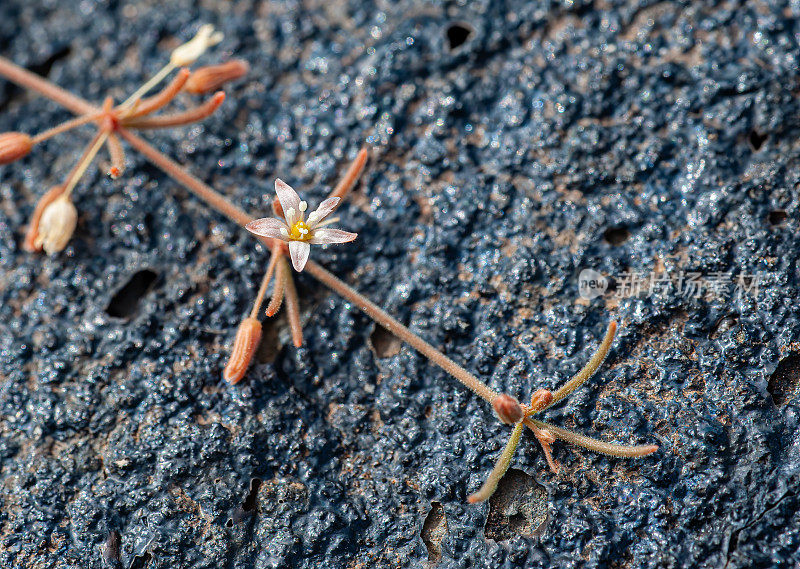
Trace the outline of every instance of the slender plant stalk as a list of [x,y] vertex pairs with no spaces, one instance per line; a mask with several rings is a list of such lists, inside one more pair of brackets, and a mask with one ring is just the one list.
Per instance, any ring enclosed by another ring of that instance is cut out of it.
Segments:
[[55,127],[49,129],[33,137],[32,140],[33,144],[38,144],[48,139],[77,127],[90,123],[97,120],[101,117],[101,113],[90,113],[85,115],[79,116],[65,122]]
[[68,197],[91,163],[96,155],[102,147],[110,133],[104,130],[97,132],[90,145],[85,153],[73,171],[65,184],[63,194]]
[[161,91],[155,95],[139,102],[139,104],[132,108],[130,116],[135,117],[144,116],[152,113],[160,109],[165,106],[174,99],[184,86],[190,75],[189,69],[182,69],[168,85]]
[[476,503],[484,501],[490,497],[495,491],[499,482],[506,472],[509,466],[519,444],[524,426],[522,422],[516,424],[503,451],[496,462],[493,469],[479,490],[468,497],[468,503]]
[[553,406],[568,396],[587,381],[596,371],[605,359],[612,344],[617,328],[617,323],[612,321],[609,325],[608,329],[604,338],[594,355],[582,370],[561,387],[553,393],[552,401],[548,405],[540,410],[543,411]]
[[366,164],[368,156],[368,152],[366,148],[362,148],[359,152],[355,160],[353,161],[343,177],[327,198],[338,197],[343,199],[351,190],[360,176]]
[[536,428],[548,431],[557,438],[574,445],[585,448],[592,451],[610,456],[619,457],[640,457],[648,455],[658,450],[658,445],[652,445],[625,446],[607,442],[596,439],[541,421],[529,418],[524,418],[524,424],[533,430]]
[[275,270],[277,260],[279,255],[273,250],[269,262],[260,286],[250,314],[250,318],[256,318],[261,307],[266,293],[266,290]]
[[109,136],[107,142],[111,163],[111,168],[108,173],[114,178],[116,178],[120,176],[124,170],[125,164],[125,157],[124,150],[118,136],[112,132]]
[[[281,307],[283,301],[285,284],[287,279],[292,277],[286,272],[288,266],[284,263],[278,263],[276,279],[271,299],[266,309],[266,316],[270,317],[275,315]],[[274,255],[276,258],[280,255]]]
[[124,107],[130,107],[135,104],[138,100],[153,88],[171,73],[176,68],[172,63],[168,63],[163,67],[150,79],[140,87],[123,102],[121,106]]
[[299,297],[295,286],[294,281],[291,277],[291,271],[285,256],[281,255],[280,263],[285,267],[283,271],[285,277],[284,281],[286,309],[288,319],[292,335],[293,342],[296,348],[302,346],[303,340],[302,329],[300,317]]
[[82,115],[99,112],[99,108],[60,87],[1,56],[0,57],[0,73],[10,80],[19,85],[39,93],[64,107],[77,115]]
[[414,333],[367,298],[346,284],[314,261],[309,259],[304,270],[339,295],[353,303],[371,318],[390,332],[414,348],[489,403],[491,403],[498,394],[465,369],[457,364]]
[[200,121],[206,118],[215,112],[225,99],[225,92],[219,91],[203,104],[197,106],[182,112],[173,114],[148,118],[126,120],[124,126],[137,129],[155,129],[170,128]]

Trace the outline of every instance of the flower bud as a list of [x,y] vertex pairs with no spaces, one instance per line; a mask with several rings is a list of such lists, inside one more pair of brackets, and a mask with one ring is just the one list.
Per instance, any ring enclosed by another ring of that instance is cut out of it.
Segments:
[[222,64],[202,67],[192,72],[184,87],[187,92],[194,94],[203,94],[215,91],[226,83],[240,78],[247,74],[249,70],[249,65],[246,61],[236,59]]
[[207,24],[200,27],[197,33],[192,40],[181,45],[172,52],[170,62],[174,67],[181,67],[191,65],[209,48],[221,42],[224,36],[221,32],[215,32],[213,25]]
[[231,354],[228,363],[223,371],[223,379],[229,383],[234,384],[238,383],[244,376],[260,342],[262,334],[262,329],[261,324],[258,319],[249,317],[243,320],[238,329]]
[[20,159],[27,155],[31,150],[33,146],[33,140],[28,134],[17,132],[8,132],[0,134],[0,165],[10,163]]
[[531,404],[531,408],[532,412],[541,410],[548,406],[552,401],[553,397],[553,393],[549,390],[545,389],[539,389],[532,395]]
[[512,396],[505,394],[499,394],[492,402],[493,409],[500,420],[504,423],[512,426],[522,420],[524,414],[520,403]]
[[39,228],[42,215],[45,209],[63,193],[64,189],[63,185],[55,185],[39,199],[30,220],[23,244],[24,249],[30,252],[38,252],[42,250],[41,244],[38,239],[39,235]]
[[78,214],[76,208],[66,195],[55,200],[44,209],[39,224],[38,236],[36,238],[36,246],[44,249],[47,254],[52,254],[62,251],[69,241],[76,227]]

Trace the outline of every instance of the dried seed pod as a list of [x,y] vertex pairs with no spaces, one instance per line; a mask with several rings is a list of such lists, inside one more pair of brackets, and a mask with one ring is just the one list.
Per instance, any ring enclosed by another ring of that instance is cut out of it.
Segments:
[[243,60],[235,59],[222,64],[203,67],[199,68],[191,73],[184,87],[187,92],[194,94],[204,94],[215,91],[228,82],[241,78],[249,72],[249,64]]
[[44,249],[47,254],[52,254],[62,251],[67,245],[76,227],[78,214],[74,205],[66,195],[56,199],[43,210],[39,223],[38,234],[35,241],[35,245]]
[[39,235],[39,228],[42,215],[45,209],[63,193],[64,189],[64,185],[58,185],[53,187],[38,200],[30,221],[23,244],[24,249],[30,252],[37,252],[42,250],[42,246],[38,239]]
[[505,394],[499,394],[492,402],[493,409],[500,420],[504,423],[512,426],[522,420],[524,414],[520,403],[512,396]]
[[262,334],[262,329],[261,324],[258,319],[250,317],[243,320],[238,329],[228,363],[223,371],[223,379],[229,383],[235,384],[243,378],[260,342]]
[[30,152],[33,146],[33,140],[31,136],[27,134],[18,132],[8,132],[0,134],[0,165],[11,163],[24,157]]

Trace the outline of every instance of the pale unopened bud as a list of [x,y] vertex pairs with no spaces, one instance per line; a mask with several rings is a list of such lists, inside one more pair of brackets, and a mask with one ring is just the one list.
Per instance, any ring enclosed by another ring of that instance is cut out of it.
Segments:
[[69,241],[76,227],[78,214],[75,207],[68,197],[61,197],[54,201],[45,208],[39,222],[38,235],[36,239],[36,245],[43,248],[47,254],[53,254],[62,251]]
[[233,348],[228,363],[223,371],[223,379],[231,384],[235,384],[241,380],[244,376],[260,342],[262,334],[262,329],[261,324],[257,318],[247,318],[242,321],[239,327],[235,338]]
[[187,92],[194,94],[203,94],[218,90],[221,87],[226,83],[241,78],[249,72],[249,65],[246,61],[237,59],[229,61],[223,64],[201,67],[191,73],[184,87]]
[[33,146],[33,140],[31,136],[27,134],[18,132],[7,132],[0,134],[0,165],[10,163],[20,159],[27,155],[31,150]]
[[224,36],[221,32],[215,32],[213,25],[207,24],[200,27],[197,33],[192,40],[181,45],[172,52],[170,60],[171,64],[177,67],[187,66],[192,64],[209,48],[221,42]]
[[500,420],[504,423],[512,426],[522,420],[524,414],[520,403],[512,396],[505,394],[499,394],[492,402],[493,409]]

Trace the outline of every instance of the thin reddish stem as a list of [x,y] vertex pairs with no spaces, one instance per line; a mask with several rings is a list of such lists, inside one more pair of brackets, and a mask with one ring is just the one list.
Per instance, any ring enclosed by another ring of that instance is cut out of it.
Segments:
[[363,171],[368,157],[368,152],[366,148],[362,148],[359,152],[357,156],[351,164],[344,176],[328,197],[339,197],[343,200],[352,189]]
[[303,343],[303,339],[302,328],[300,318],[300,310],[298,294],[286,259],[283,255],[281,259],[284,268],[284,281],[286,309],[288,319],[295,347],[301,347]]
[[[161,169],[168,175],[184,186],[218,212],[238,225],[243,227],[255,219],[241,209],[234,205],[223,196],[194,176],[173,160],[156,149],[146,141],[134,133],[124,128],[119,128],[117,132],[124,139],[135,149],[141,153],[150,161]],[[256,237],[270,249],[276,245],[282,246],[282,242],[266,237]]]
[[32,138],[33,144],[38,144],[57,135],[68,131],[80,126],[90,123],[99,119],[102,115],[102,113],[91,113],[74,118],[40,133]]
[[482,398],[491,403],[498,394],[475,376],[440,352],[427,342],[418,336],[371,301],[312,260],[308,260],[304,270],[322,283],[341,296],[354,304],[376,322],[393,334],[410,345]]
[[257,318],[258,314],[263,302],[269,282],[271,281],[276,265],[277,260],[280,253],[277,248],[273,248],[267,268],[261,282],[258,293],[251,310],[250,317],[253,318]]
[[224,92],[220,91],[203,104],[180,113],[149,118],[125,120],[123,125],[129,128],[140,129],[155,129],[168,128],[190,124],[203,120],[215,112],[226,98]]
[[109,175],[115,179],[121,175],[125,168],[125,157],[124,150],[118,136],[112,132],[109,136],[106,142],[108,148],[111,161],[111,167],[109,170]]
[[[284,289],[287,278],[291,278],[291,275],[287,271],[289,266],[285,263],[278,263],[277,270],[276,279],[271,299],[266,309],[266,316],[271,317],[277,313],[283,301],[284,295]],[[283,254],[277,254],[276,257]]]
[[19,85],[36,92],[61,105],[77,115],[84,115],[99,112],[98,108],[87,101],[69,92],[3,57],[0,56],[0,74]]
[[138,103],[134,102],[129,114],[124,115],[124,121],[128,121],[131,118],[148,115],[162,108],[171,102],[184,86],[190,75],[190,71],[185,68],[179,71],[170,83],[156,95],[140,101]]

